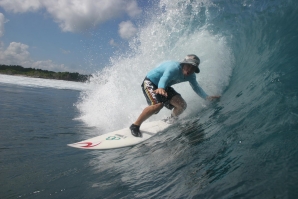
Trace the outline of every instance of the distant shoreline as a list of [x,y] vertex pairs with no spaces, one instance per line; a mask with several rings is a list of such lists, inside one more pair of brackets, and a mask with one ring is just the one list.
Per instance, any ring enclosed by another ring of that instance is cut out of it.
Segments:
[[83,75],[78,73],[62,72],[56,72],[32,68],[25,68],[21,66],[17,65],[0,65],[0,74],[10,75],[17,76],[21,76],[37,78],[51,79],[58,80],[62,80],[80,82],[85,82],[90,79],[88,78],[92,75]]

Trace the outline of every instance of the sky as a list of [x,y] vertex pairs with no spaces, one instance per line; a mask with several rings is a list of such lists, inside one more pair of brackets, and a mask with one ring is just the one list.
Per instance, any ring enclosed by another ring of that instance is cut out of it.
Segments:
[[97,71],[109,64],[110,57],[116,52],[125,52],[128,48],[128,41],[134,37],[138,30],[138,26],[144,15],[144,11],[151,6],[148,0],[136,1],[138,0],[30,0],[0,0],[0,64],[11,65],[20,65],[26,68],[36,68],[59,72],[67,71],[72,72],[78,72],[84,74],[89,74]]

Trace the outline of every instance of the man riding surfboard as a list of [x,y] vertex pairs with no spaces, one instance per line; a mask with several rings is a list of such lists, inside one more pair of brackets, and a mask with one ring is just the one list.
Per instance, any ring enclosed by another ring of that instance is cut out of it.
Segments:
[[166,122],[171,123],[175,122],[180,114],[186,109],[187,105],[185,101],[178,92],[175,91],[171,86],[175,84],[188,81],[195,92],[202,98],[206,100],[220,99],[220,96],[211,96],[207,95],[203,89],[201,88],[196,80],[196,75],[194,74],[200,72],[199,66],[200,60],[196,55],[190,54],[181,62],[169,61],[162,63],[157,67],[150,71],[146,76],[142,84],[142,89],[145,97],[147,101],[148,105],[142,112],[135,122],[130,126],[130,128],[132,135],[138,137],[142,137],[142,134],[139,129],[142,123],[151,116],[158,113],[164,106],[172,111],[171,116],[166,119]]

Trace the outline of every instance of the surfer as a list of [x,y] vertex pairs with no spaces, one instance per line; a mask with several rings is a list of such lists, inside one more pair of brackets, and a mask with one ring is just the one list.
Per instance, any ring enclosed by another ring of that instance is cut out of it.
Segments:
[[147,101],[148,105],[142,112],[135,122],[130,126],[130,128],[132,135],[138,137],[142,137],[142,134],[139,129],[142,123],[151,116],[158,113],[164,106],[170,110],[172,110],[171,116],[163,120],[168,123],[173,123],[177,120],[179,115],[186,109],[187,105],[185,101],[178,92],[175,91],[171,86],[175,84],[188,81],[195,92],[202,98],[206,100],[211,100],[220,98],[220,96],[211,96],[207,95],[197,82],[195,73],[201,72],[199,68],[200,60],[195,54],[190,54],[181,62],[169,61],[162,63],[157,67],[149,72],[144,80],[142,84],[142,89],[145,97]]

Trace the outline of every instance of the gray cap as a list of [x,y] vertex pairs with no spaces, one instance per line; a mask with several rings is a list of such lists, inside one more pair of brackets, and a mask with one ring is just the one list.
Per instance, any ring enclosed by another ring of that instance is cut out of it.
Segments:
[[181,64],[189,64],[195,66],[195,73],[199,73],[200,71],[199,67],[198,67],[200,63],[200,59],[198,58],[199,57],[193,54],[188,54],[190,55],[187,55],[183,61],[182,60]]

